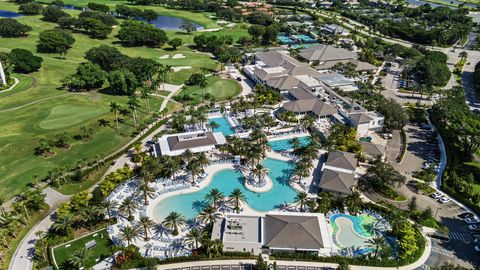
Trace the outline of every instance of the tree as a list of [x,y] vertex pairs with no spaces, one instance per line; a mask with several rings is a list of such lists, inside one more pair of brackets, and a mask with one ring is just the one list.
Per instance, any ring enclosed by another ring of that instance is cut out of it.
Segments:
[[368,168],[366,173],[362,177],[362,182],[367,185],[373,188],[374,190],[391,189],[392,186],[406,183],[406,178],[397,171],[389,164],[383,162],[379,160],[376,160],[371,167]]
[[127,104],[132,113],[133,120],[134,122],[134,126],[138,125],[137,124],[137,111],[136,113],[137,106],[138,108],[140,104],[139,104],[137,99],[135,95],[131,95],[128,100]]
[[188,34],[192,34],[190,33],[195,32],[197,31],[197,29],[192,23],[188,21],[184,21],[180,27],[179,28],[179,29],[184,31]]
[[86,263],[88,259],[92,256],[91,251],[85,247],[82,247],[74,252],[69,259],[69,261],[71,264],[73,266],[79,269],[83,269],[86,267]]
[[105,5],[106,4],[102,4],[91,2],[87,4],[88,9],[93,10],[100,11],[106,13],[110,11],[110,10],[109,6]]
[[353,192],[345,198],[345,204],[350,212],[354,214],[358,213],[361,209],[363,207],[363,203],[360,196],[360,193],[355,191],[356,192]]
[[252,174],[256,176],[258,180],[258,182],[262,182],[263,178],[269,173],[268,168],[264,167],[265,166],[260,163],[256,165],[252,171]]
[[229,196],[230,203],[231,202],[233,202],[234,206],[234,210],[237,211],[238,214],[240,210],[240,203],[244,202],[246,201],[246,197],[243,193],[239,188],[235,188],[231,193]]
[[344,260],[343,260],[338,263],[338,267],[335,269],[340,270],[348,270],[352,269],[350,268],[348,263]]
[[203,170],[198,162],[193,161],[186,165],[186,171],[190,173],[192,178],[192,184],[195,184],[195,180],[198,175],[200,175],[203,171]]
[[154,197],[155,193],[156,190],[154,188],[150,187],[149,183],[146,181],[142,181],[142,182],[139,188],[140,191],[144,200],[144,205],[148,205],[148,199],[150,199]]
[[128,219],[131,220],[133,219],[132,212],[139,209],[139,206],[132,196],[128,196],[130,197],[125,198],[120,205],[119,210],[121,213],[126,214]]
[[121,43],[125,46],[130,46],[128,47],[136,46],[159,47],[163,46],[168,40],[166,33],[162,30],[154,27],[154,26],[140,21],[126,20],[121,24],[121,28],[118,33],[118,37]]
[[298,192],[294,200],[295,202],[299,204],[300,210],[302,212],[304,212],[304,205],[306,201],[308,198],[308,194],[306,192],[300,191],[302,192]]
[[48,5],[42,12],[43,18],[42,18],[44,21],[56,23],[61,18],[66,17],[70,17],[70,15],[62,10],[61,9],[60,7],[53,5]]
[[115,102],[110,102],[110,112],[114,112],[115,113],[116,127],[117,133],[118,131],[118,127],[119,121],[118,112],[120,108],[120,106]]
[[149,240],[148,234],[151,228],[156,224],[150,217],[146,216],[141,216],[139,220],[139,222],[143,229],[144,236],[144,240],[147,241]]
[[208,206],[203,209],[203,211],[198,215],[198,219],[205,224],[212,224],[214,223],[221,218],[221,214],[217,212],[215,208],[211,206]]
[[118,208],[118,203],[116,201],[112,200],[104,200],[101,205],[105,210],[108,216],[108,219],[111,219],[111,211]]
[[259,44],[263,35],[265,34],[265,27],[261,25],[253,25],[249,27],[248,32],[251,36],[253,40],[256,44]]
[[78,66],[75,74],[70,75],[66,77],[62,80],[63,85],[75,91],[86,91],[101,88],[106,78],[105,72],[96,64],[88,63],[83,63]]
[[263,258],[261,254],[260,253],[257,257],[257,259],[255,265],[253,267],[254,270],[268,270],[269,268],[267,263]]
[[118,95],[132,95],[135,91],[139,84],[135,76],[131,71],[124,69],[116,70],[110,72],[107,78],[110,86],[114,93]]
[[417,197],[413,196],[408,205],[408,208],[410,213],[414,213],[417,209]]
[[224,197],[223,193],[219,190],[215,188],[212,188],[205,196],[205,200],[207,200],[212,206],[214,210],[216,210],[218,205],[219,201],[223,199]]
[[46,30],[40,33],[38,42],[37,47],[37,51],[45,53],[57,53],[64,57],[75,41],[74,37],[72,35],[68,30],[58,29],[53,29],[49,30]]
[[8,38],[13,37],[19,37],[26,36],[26,33],[32,30],[31,26],[25,25],[20,23],[14,19],[8,18],[4,18],[6,19],[0,19],[0,36]]
[[175,38],[170,40],[169,39],[168,44],[174,49],[172,50],[176,50],[178,48],[176,47],[182,46],[183,42],[181,38]]
[[139,237],[139,233],[137,228],[127,225],[121,228],[120,229],[120,239],[127,242],[127,246],[130,246],[132,241],[134,241]]
[[52,229],[55,231],[60,233],[64,235],[68,235],[70,228],[71,230],[71,225],[73,224],[74,220],[72,215],[64,215],[56,219],[52,225]]
[[19,10],[22,14],[27,15],[37,15],[43,12],[43,7],[41,4],[34,2],[30,2],[32,3],[25,3],[20,5]]
[[468,57],[468,53],[466,51],[462,51],[459,53],[459,57],[462,59],[466,59]]
[[124,55],[116,48],[111,46],[105,45],[100,45],[102,46],[92,48],[85,53],[85,58],[89,61],[100,66],[104,70],[108,72],[115,70],[122,66],[123,62],[129,57]]
[[203,236],[201,231],[200,230],[196,228],[192,228],[186,235],[185,238],[185,242],[194,246],[195,249],[198,249],[199,246],[198,245],[202,240]]
[[367,245],[373,249],[374,251],[374,255],[372,256],[376,259],[380,251],[386,247],[386,245],[385,238],[381,236],[377,236],[367,240]]
[[179,234],[179,227],[181,227],[185,225],[186,221],[183,215],[176,212],[171,212],[165,219],[162,223],[164,226],[166,228],[171,230],[173,235],[175,236]]
[[35,56],[29,51],[24,49],[20,49],[16,48],[11,51],[9,55],[10,55],[11,60],[14,67],[15,72],[28,73],[34,72],[39,70],[43,61],[42,57]]
[[111,26],[106,24],[100,20],[94,18],[90,18],[86,17],[88,18],[79,18],[75,24],[77,28],[79,28],[83,29],[86,34],[91,38],[100,39],[106,39],[111,32],[112,32],[112,28]]

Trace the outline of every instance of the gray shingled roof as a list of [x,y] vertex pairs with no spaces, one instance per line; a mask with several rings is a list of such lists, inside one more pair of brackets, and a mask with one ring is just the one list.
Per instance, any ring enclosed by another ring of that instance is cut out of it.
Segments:
[[357,113],[353,114],[349,114],[349,117],[357,123],[359,124],[368,123],[373,120],[367,113]]
[[330,45],[323,44],[319,44],[299,51],[299,55],[303,58],[309,61],[314,61],[316,60],[321,62],[334,61],[353,59],[357,58],[357,55],[354,53],[342,48],[337,48]]
[[362,152],[369,156],[374,157],[380,156],[384,156],[384,155],[386,151],[386,146],[376,144],[360,141],[360,143],[363,147],[363,151]]
[[356,183],[355,179],[354,174],[335,171],[328,169],[323,170],[319,185],[320,188],[335,192],[347,194],[351,194],[352,188]]
[[185,136],[179,136],[177,135],[166,138],[171,151],[182,150],[184,149],[200,147],[213,145],[218,144],[212,132],[206,132],[202,133],[190,135],[190,138],[186,138]]
[[297,100],[313,99],[316,98],[312,92],[303,88],[294,88],[288,90],[289,94],[291,95]]
[[328,154],[328,157],[325,163],[325,165],[332,167],[334,167],[349,170],[355,170],[357,166],[357,161],[358,161],[355,154],[346,152],[337,151],[333,151]]
[[283,108],[288,111],[295,112],[293,113],[312,112],[318,116],[325,116],[332,115],[337,113],[337,109],[330,105],[320,100],[316,99],[305,99],[303,100],[298,100],[287,102],[283,104]]
[[320,249],[324,247],[319,224],[317,216],[301,216],[273,215],[266,215],[264,221],[265,234],[264,243],[267,246],[271,248],[277,248],[306,249]]

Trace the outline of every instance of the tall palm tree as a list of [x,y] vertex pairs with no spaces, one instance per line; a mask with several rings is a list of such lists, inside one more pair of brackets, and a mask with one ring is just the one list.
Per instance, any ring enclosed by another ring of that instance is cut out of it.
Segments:
[[108,219],[111,219],[111,211],[117,209],[118,207],[118,202],[111,200],[106,200],[102,202],[101,207],[103,207],[105,210],[108,216]]
[[188,149],[181,155],[183,156],[181,156],[183,160],[186,163],[184,164],[189,164],[194,158],[194,156],[193,152],[189,149]]
[[202,233],[199,229],[195,228],[193,228],[186,234],[185,238],[185,242],[194,246],[196,250],[197,248],[198,250],[198,245],[202,239],[203,238],[203,234]]
[[139,105],[138,101],[135,95],[136,94],[134,94],[130,96],[128,101],[127,104],[128,105],[130,110],[131,110],[134,123],[134,126],[137,126],[137,110],[136,110]]
[[145,86],[141,88],[141,97],[145,99],[146,101],[147,108],[148,112],[152,111],[150,109],[150,105],[149,98],[151,93],[151,89],[152,88],[148,87]]
[[220,256],[223,249],[223,242],[219,239],[212,240],[208,239],[206,242],[207,246],[207,253],[209,256],[210,259],[213,256]]
[[120,205],[119,209],[120,213],[121,211],[125,216],[126,214],[128,219],[132,219],[133,217],[131,212],[139,209],[139,206],[132,196],[128,196],[130,197],[125,198]]
[[223,193],[219,190],[215,188],[213,188],[206,194],[204,198],[209,202],[210,202],[214,210],[216,211],[217,207],[219,201],[223,199],[224,197]]
[[184,226],[186,223],[186,221],[183,215],[176,212],[171,212],[165,219],[162,223],[165,228],[172,230],[172,234],[175,236],[179,234],[179,230],[178,232],[179,227]]
[[201,168],[199,163],[195,160],[191,162],[186,166],[186,171],[190,173],[192,177],[192,184],[195,184],[195,180],[197,176],[201,174],[203,171],[203,169]]
[[290,139],[289,144],[293,147],[291,148],[296,149],[300,147],[301,145],[300,139],[297,137]]
[[263,178],[263,177],[267,175],[269,171],[268,170],[265,166],[261,164],[257,164],[253,170],[252,171],[252,172],[257,178],[259,182],[261,182]]
[[169,173],[173,180],[175,180],[176,176],[177,173],[180,172],[181,168],[177,158],[173,157],[168,157],[166,160],[166,167]]
[[380,251],[385,248],[387,244],[386,243],[385,238],[381,236],[377,236],[367,240],[367,245],[372,248],[374,249],[374,258],[377,258],[379,251]]
[[354,214],[355,214],[360,211],[363,203],[361,199],[360,194],[359,192],[352,192],[352,194],[351,194],[345,198],[345,204],[350,212]]
[[74,222],[74,219],[72,215],[64,215],[56,219],[52,225],[52,229],[65,235],[67,235],[69,230]]
[[140,225],[143,227],[144,239],[146,241],[150,240],[149,239],[148,234],[151,228],[155,226],[156,223],[149,217],[147,216],[141,216],[139,220]]
[[221,218],[221,214],[218,212],[211,206],[208,206],[204,208],[204,209],[198,216],[199,220],[205,224],[213,224],[218,220]]
[[120,106],[115,102],[110,102],[110,111],[115,113],[116,127],[117,133],[118,131],[119,125],[119,121],[118,112],[120,108]]
[[294,201],[300,205],[300,211],[303,212],[304,212],[304,205],[306,201],[308,198],[308,194],[306,192],[300,191],[302,192],[298,192],[296,196]]
[[92,252],[88,249],[84,247],[82,247],[74,252],[69,259],[70,264],[78,269],[85,269],[87,260],[92,256]]
[[207,157],[205,153],[202,153],[198,154],[195,160],[199,165],[202,169],[203,170],[211,163],[210,161]]
[[236,210],[238,214],[240,209],[240,207],[239,206],[241,202],[245,202],[246,201],[246,197],[243,193],[239,188],[235,188],[231,193],[229,196],[229,199],[232,203],[233,201],[235,212]]
[[150,199],[154,197],[155,193],[156,190],[148,184],[150,183],[146,181],[142,181],[141,185],[139,186],[139,190],[141,193],[144,200],[144,205],[148,205],[149,203],[148,199]]
[[127,246],[130,246],[132,241],[134,241],[139,237],[139,233],[137,228],[128,225],[121,228],[120,229],[120,239],[127,242]]

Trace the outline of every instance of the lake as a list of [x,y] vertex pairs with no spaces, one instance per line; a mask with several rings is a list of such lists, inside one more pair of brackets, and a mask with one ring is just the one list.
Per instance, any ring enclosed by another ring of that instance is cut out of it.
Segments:
[[3,10],[0,10],[0,17],[3,18],[14,18],[24,16],[20,14],[15,12]]
[[[150,23],[154,25],[158,28],[165,30],[179,30],[180,26],[184,23],[189,21],[174,17],[166,16],[158,16],[156,20],[149,22]],[[196,23],[190,21],[191,24],[197,28],[197,30],[202,30],[205,28],[204,27]]]

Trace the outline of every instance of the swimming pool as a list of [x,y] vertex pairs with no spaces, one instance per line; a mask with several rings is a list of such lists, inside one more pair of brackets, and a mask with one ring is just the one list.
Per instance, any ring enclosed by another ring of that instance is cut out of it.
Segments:
[[204,196],[213,188],[218,188],[226,197],[236,188],[240,188],[245,195],[248,205],[255,210],[265,212],[272,210],[287,202],[292,203],[297,193],[290,187],[289,183],[290,175],[295,164],[279,160],[269,158],[264,161],[264,165],[269,169],[269,175],[273,182],[272,189],[264,193],[255,193],[248,190],[244,187],[244,179],[241,173],[232,169],[228,169],[222,170],[214,174],[211,183],[203,189],[192,193],[184,194],[167,198],[159,202],[153,209],[153,216],[155,220],[162,221],[170,212],[175,211],[181,213],[187,218],[195,218],[208,203],[204,200]]
[[216,128],[214,128],[214,131],[217,132],[221,132],[224,136],[228,136],[234,134],[235,132],[235,131],[228,121],[226,117],[219,117],[217,118],[210,118],[209,121],[211,123],[213,122],[217,124],[219,126]]
[[[273,151],[275,151],[279,152],[288,150],[292,149],[292,145],[290,143],[291,139],[281,139],[283,140],[279,140],[269,141],[269,144]],[[299,137],[301,147],[307,145],[310,141],[310,137],[308,136],[304,136],[306,137]]]
[[385,227],[379,224],[378,219],[370,215],[365,214],[356,216],[341,213],[339,214],[335,214],[330,217],[330,221],[333,228],[333,239],[336,245],[340,248],[354,249],[355,256],[371,252],[373,250],[368,245],[368,240],[375,236],[376,232],[383,233],[385,232]]

